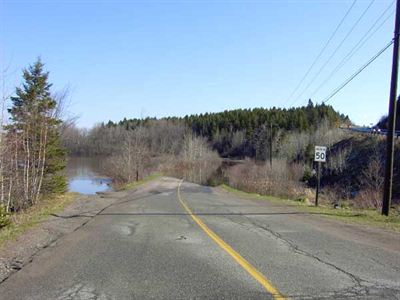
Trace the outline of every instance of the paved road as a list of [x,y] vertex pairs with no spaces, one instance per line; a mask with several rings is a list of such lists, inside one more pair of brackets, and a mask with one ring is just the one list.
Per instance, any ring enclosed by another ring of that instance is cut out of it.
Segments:
[[263,201],[239,198],[221,190],[185,183],[179,188],[179,181],[171,178],[161,178],[123,196],[113,200],[113,194],[109,194],[111,206],[94,216],[83,226],[61,239],[54,245],[43,250],[31,262],[0,285],[0,299],[18,299],[271,299],[275,298],[308,299],[345,299],[349,298],[370,299],[400,299],[400,234],[340,223],[322,216],[301,213],[294,208]]
[[[349,130],[354,132],[358,132],[368,134],[381,135],[385,135],[385,137],[388,133],[388,130],[384,129],[380,129],[379,131],[372,129],[374,128],[366,127],[354,127],[350,128],[342,128],[345,130]],[[400,130],[396,130],[395,132],[395,136],[398,137],[400,137]]]

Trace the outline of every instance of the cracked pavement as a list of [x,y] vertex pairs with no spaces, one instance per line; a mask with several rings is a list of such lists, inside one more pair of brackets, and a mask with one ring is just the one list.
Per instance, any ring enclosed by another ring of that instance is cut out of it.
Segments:
[[[69,211],[53,217],[61,222],[81,221],[62,235],[48,247],[44,247],[24,263],[16,261],[15,271],[0,286],[0,299],[200,299],[273,299],[271,295],[234,260],[206,235],[185,211],[177,200],[178,179],[163,177],[131,191],[94,196],[93,201],[101,199],[102,206],[91,210],[84,209]],[[252,199],[244,199],[216,188],[205,187],[185,182],[181,188],[181,195],[191,209],[206,225],[257,269],[285,296],[292,299],[400,299],[400,233],[357,225],[352,225],[322,216],[300,212],[294,207]]]

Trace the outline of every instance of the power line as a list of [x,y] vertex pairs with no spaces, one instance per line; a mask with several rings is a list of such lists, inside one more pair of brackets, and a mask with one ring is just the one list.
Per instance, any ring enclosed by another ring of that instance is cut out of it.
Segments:
[[338,87],[334,90],[331,92],[332,93],[321,102],[325,103],[327,102],[331,99],[341,90],[348,84],[356,77],[374,61],[381,55],[393,44],[393,40],[392,40],[366,63],[352,75]]
[[310,97],[312,97],[329,81],[345,64],[357,53],[359,49],[361,49],[364,44],[389,20],[390,17],[392,17],[393,13],[387,17],[381,24],[356,50],[347,57],[344,58],[330,74],[311,95]]
[[[339,62],[335,68],[315,90],[311,93],[310,98],[314,96],[336,73],[353,57],[378,30],[382,28],[382,26],[394,15],[394,11],[390,14],[376,27],[374,31],[373,30],[378,23],[385,15],[393,5],[394,0],[383,12],[374,23],[363,36],[354,46],[343,59]],[[369,36],[367,35],[372,31],[372,33]]]
[[354,0],[353,2],[333,32],[321,50],[300,81],[296,87],[292,92],[288,98],[286,99],[285,104],[288,102],[297,91],[308,75],[311,71],[330,43],[336,34],[346,18],[354,6],[357,1],[358,0]]
[[294,103],[298,101],[308,88],[313,84],[316,79],[325,68],[327,65],[336,54],[341,47],[354,30],[359,23],[368,11],[372,5],[375,1],[376,0],[371,0],[369,4],[356,21],[346,35],[335,49],[328,59],[326,61],[321,67],[308,84],[298,96],[295,102]]

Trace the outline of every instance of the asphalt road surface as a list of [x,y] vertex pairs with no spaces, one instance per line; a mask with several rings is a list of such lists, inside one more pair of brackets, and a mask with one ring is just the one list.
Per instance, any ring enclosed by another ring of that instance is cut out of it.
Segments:
[[244,199],[221,190],[197,185],[163,177],[114,199],[110,193],[110,206],[94,216],[83,226],[59,240],[56,244],[43,250],[27,265],[0,284],[0,299],[2,299],[235,299],[400,299],[400,238],[398,233],[346,224],[323,216],[310,214],[299,211],[294,207],[253,199]]

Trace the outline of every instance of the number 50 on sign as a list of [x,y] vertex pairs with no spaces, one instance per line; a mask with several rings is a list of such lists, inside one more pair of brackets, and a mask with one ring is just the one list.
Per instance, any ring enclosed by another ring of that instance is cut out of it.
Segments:
[[314,161],[319,162],[326,162],[326,151],[327,147],[323,146],[315,146],[315,154]]

